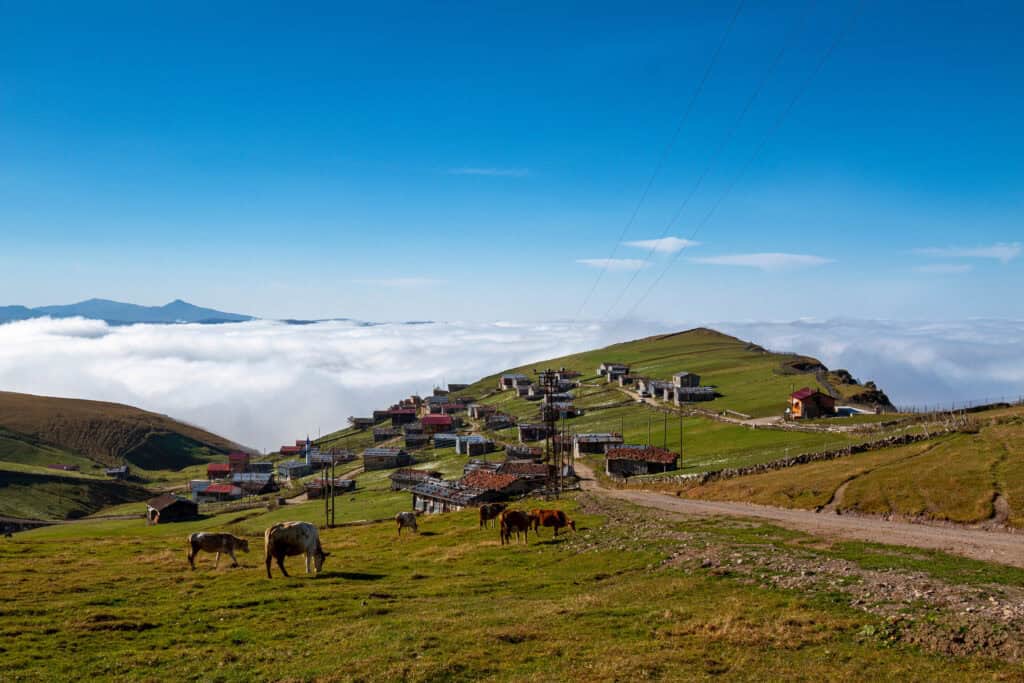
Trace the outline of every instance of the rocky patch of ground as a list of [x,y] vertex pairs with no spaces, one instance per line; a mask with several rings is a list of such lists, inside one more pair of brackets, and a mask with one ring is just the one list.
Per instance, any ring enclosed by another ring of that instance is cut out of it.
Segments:
[[[867,568],[851,560],[828,555],[827,546],[815,548],[766,540],[755,544],[713,531],[682,531],[671,514],[635,506],[594,494],[583,494],[579,501],[586,512],[605,516],[609,522],[600,530],[583,530],[564,544],[565,549],[580,552],[610,544],[623,550],[658,550],[665,557],[650,569],[702,572],[768,587],[811,594],[838,596],[852,607],[877,617],[876,623],[864,626],[859,636],[889,642],[910,642],[930,650],[952,655],[983,655],[1011,661],[1024,661],[1024,587],[999,584],[953,584],[922,572],[891,568],[881,569]],[[743,520],[723,522],[737,528],[759,526]]]

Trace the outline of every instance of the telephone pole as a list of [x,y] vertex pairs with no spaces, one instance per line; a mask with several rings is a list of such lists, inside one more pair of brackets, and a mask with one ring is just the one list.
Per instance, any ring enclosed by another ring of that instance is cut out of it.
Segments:
[[549,477],[549,488],[557,498],[560,494],[562,487],[562,468],[564,444],[557,432],[557,424],[560,417],[559,411],[554,404],[553,395],[557,393],[558,383],[557,372],[548,368],[538,373],[538,382],[544,395],[541,406],[541,418],[545,426],[545,461],[550,465],[554,465],[554,472]]

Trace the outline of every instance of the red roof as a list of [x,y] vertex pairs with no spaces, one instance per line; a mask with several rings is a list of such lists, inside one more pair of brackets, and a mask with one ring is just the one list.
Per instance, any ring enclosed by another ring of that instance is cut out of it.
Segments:
[[224,494],[231,494],[235,488],[232,484],[212,484],[203,491],[203,493]]
[[207,469],[207,473],[230,473],[230,464],[226,463],[209,463]]
[[630,460],[666,464],[671,464],[675,462],[678,456],[677,454],[662,448],[651,447],[637,449],[631,448],[615,448],[609,449],[606,453],[606,460]]
[[399,408],[397,409],[392,409],[387,412],[391,415],[408,415],[410,414],[415,415],[417,411],[413,408]]
[[281,454],[286,455],[295,454],[303,452],[305,447],[303,446],[282,446],[279,451]]
[[250,458],[249,454],[245,453],[237,452],[239,453],[231,453],[227,456],[230,462],[241,461],[245,461],[247,462]]
[[421,418],[421,423],[425,426],[429,425],[438,426],[452,426],[452,417],[448,415],[428,415]]
[[825,398],[831,398],[830,396],[818,390],[805,387],[791,394],[791,398],[802,401],[811,398],[812,396],[819,395]]
[[482,470],[478,470],[467,473],[461,480],[461,483],[468,487],[485,490],[500,491],[508,487],[517,481],[517,477],[507,474],[498,474]]

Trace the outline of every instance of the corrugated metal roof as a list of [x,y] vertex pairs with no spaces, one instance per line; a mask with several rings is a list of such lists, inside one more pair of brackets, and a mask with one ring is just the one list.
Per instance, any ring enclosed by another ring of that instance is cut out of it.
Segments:
[[464,475],[460,481],[466,487],[492,491],[500,491],[505,489],[517,481],[517,477],[512,475],[492,473],[484,470],[475,470]]
[[617,448],[609,449],[606,453],[606,460],[628,460],[650,462],[664,464],[673,464],[679,456],[675,453],[658,447],[636,448]]

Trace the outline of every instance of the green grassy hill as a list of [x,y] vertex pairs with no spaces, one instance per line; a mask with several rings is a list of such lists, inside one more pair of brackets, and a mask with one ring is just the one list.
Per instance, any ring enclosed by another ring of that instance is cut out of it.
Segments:
[[839,512],[895,515],[904,517],[970,523],[992,520],[1021,528],[1024,523],[1024,408],[978,413],[975,418],[981,425],[976,433],[959,433],[911,445],[868,452],[832,461],[813,463],[776,471],[681,488],[681,495],[711,499],[734,500],[809,509],[827,505]]
[[[834,448],[878,438],[878,434],[786,432],[725,423],[700,416],[685,417],[680,438],[680,420],[646,404],[639,404],[616,385],[609,384],[595,372],[601,362],[629,363],[632,374],[667,380],[677,371],[691,371],[700,374],[704,385],[714,385],[721,397],[695,406],[713,412],[732,410],[755,417],[780,416],[786,408],[791,390],[805,386],[833,388],[819,384],[818,377],[827,377],[820,361],[801,355],[771,353],[755,345],[709,329],[699,328],[688,331],[646,338],[503,370],[481,379],[459,393],[497,407],[523,421],[538,420],[539,404],[497,390],[497,378],[508,371],[531,375],[538,370],[564,367],[583,373],[580,387],[574,391],[576,405],[585,409],[586,415],[564,421],[564,428],[575,433],[609,431],[622,432],[627,443],[651,443],[678,451],[682,443],[681,473],[695,473],[756,464],[803,453]],[[372,444],[372,431],[348,428],[327,435],[318,441],[319,446],[350,448],[358,451]],[[510,429],[488,434],[500,442],[517,442],[517,430]],[[856,384],[847,384],[845,391],[855,393]],[[669,404],[662,405],[670,410],[676,409]]]
[[37,443],[53,446],[78,454],[102,464],[112,465],[138,460],[137,465],[149,469],[173,469],[200,462],[206,453],[224,453],[241,447],[237,444],[200,428],[186,424],[163,415],[116,403],[39,396],[0,391],[0,428]]
[[819,361],[802,356],[772,353],[737,338],[704,328],[699,328],[687,331],[656,336],[609,346],[604,348],[533,363],[502,371],[481,379],[469,387],[464,394],[478,396],[492,392],[496,386],[498,376],[506,372],[520,372],[531,376],[538,370],[564,367],[582,372],[582,381],[605,381],[596,374],[596,367],[603,361],[630,364],[632,374],[667,380],[678,371],[690,371],[701,375],[703,384],[714,386],[721,397],[706,406],[718,410],[730,409],[757,417],[781,414],[786,407],[789,392],[804,386],[819,387],[813,370],[801,372],[801,368],[823,367]]
[[[60,519],[88,515],[106,506],[144,499],[150,494],[139,484],[179,482],[200,473],[208,462],[239,448],[237,444],[209,432],[162,415],[120,404],[0,392],[0,516],[40,519]],[[133,473],[133,482],[119,482],[108,480],[103,472],[106,467],[128,463]],[[47,465],[71,465],[79,468],[77,472],[56,472]]]

